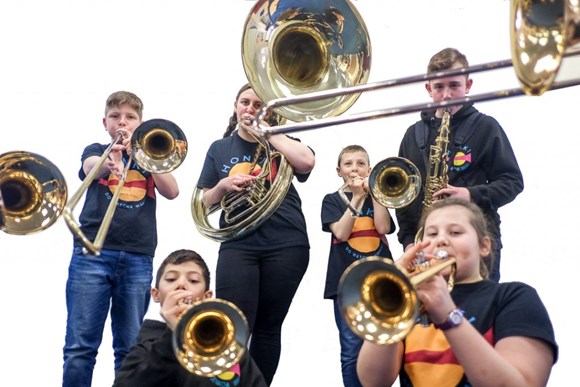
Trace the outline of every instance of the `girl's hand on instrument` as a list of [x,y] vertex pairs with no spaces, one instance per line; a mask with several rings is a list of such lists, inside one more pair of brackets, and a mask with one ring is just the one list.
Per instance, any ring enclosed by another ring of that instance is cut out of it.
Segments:
[[395,264],[406,273],[413,270],[414,264],[416,259],[418,255],[423,254],[423,250],[431,244],[431,240],[427,240],[413,245],[409,245],[399,259],[396,260]]
[[244,190],[250,182],[255,181],[256,177],[251,175],[245,174],[235,174],[223,180],[226,185],[227,193],[232,191],[236,192],[240,192]]

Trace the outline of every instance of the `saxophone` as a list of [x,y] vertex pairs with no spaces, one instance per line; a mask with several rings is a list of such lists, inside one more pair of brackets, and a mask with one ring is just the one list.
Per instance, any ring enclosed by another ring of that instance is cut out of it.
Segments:
[[[423,212],[431,206],[434,200],[434,193],[448,186],[448,170],[447,157],[450,128],[450,111],[448,107],[444,109],[441,125],[438,130],[438,135],[434,142],[430,147],[429,164],[428,174],[426,182],[423,203]],[[423,231],[421,227],[418,231],[415,238],[415,244],[421,240]]]

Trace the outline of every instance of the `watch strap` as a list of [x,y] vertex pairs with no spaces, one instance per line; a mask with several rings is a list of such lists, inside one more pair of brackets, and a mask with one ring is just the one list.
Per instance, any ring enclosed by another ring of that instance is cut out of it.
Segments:
[[464,311],[459,308],[456,308],[449,313],[448,316],[447,320],[440,324],[435,324],[435,327],[439,329],[444,331],[457,326],[462,322],[464,314]]

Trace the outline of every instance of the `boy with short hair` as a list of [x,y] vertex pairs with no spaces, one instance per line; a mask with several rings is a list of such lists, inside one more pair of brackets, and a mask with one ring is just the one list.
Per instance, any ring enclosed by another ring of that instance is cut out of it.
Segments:
[[173,335],[180,318],[192,306],[182,300],[201,300],[211,298],[214,293],[209,289],[210,279],[209,270],[203,258],[193,250],[176,250],[164,260],[157,272],[155,286],[151,290],[151,295],[155,302],[160,303],[160,313],[165,321],[145,320],[139,335],[138,343],[131,349],[116,376],[114,387],[137,386],[143,387],[152,386],[194,386],[198,387],[213,386],[265,387],[266,383],[261,373],[247,351],[238,364],[230,370],[210,378],[197,375],[186,370],[179,362],[173,350],[172,341]]
[[[79,235],[74,235],[74,248],[70,263],[66,287],[67,323],[64,349],[63,387],[91,387],[93,371],[107,316],[110,310],[115,361],[115,369],[119,368],[125,356],[135,342],[149,303],[153,269],[153,260],[157,243],[156,212],[156,190],[164,197],[170,199],[177,197],[179,190],[175,179],[171,173],[156,174],[145,171],[134,160],[130,166],[111,224],[98,257],[83,253],[83,244]],[[123,133],[125,138],[114,145],[110,154],[87,189],[84,205],[80,215],[80,230],[90,240],[94,240],[102,222],[129,156],[126,149],[130,144],[132,134],[142,122],[143,104],[140,98],[131,92],[118,91],[108,97],[102,122],[112,141],[118,138],[118,133]],[[91,170],[99,163],[104,152],[110,144],[93,143],[84,149],[81,159],[80,179],[84,180]]]
[[[463,105],[450,106],[450,120],[447,156],[448,170],[448,186],[431,194],[435,200],[446,197],[462,198],[475,203],[482,209],[488,221],[491,234],[495,242],[493,256],[493,264],[486,260],[490,274],[490,279],[498,282],[500,278],[500,254],[502,246],[501,240],[499,208],[514,200],[524,189],[523,177],[509,139],[500,124],[492,117],[479,112],[470,102]],[[413,162],[420,171],[424,183],[429,175],[431,146],[436,142],[443,117],[443,108],[421,112],[421,120],[410,126],[407,130],[400,144],[399,155]],[[425,88],[433,102],[465,98],[474,83],[469,73],[426,81]],[[422,184],[420,195],[409,206],[397,209],[396,214],[399,227],[398,238],[405,251],[414,245],[423,208],[426,184]],[[455,48],[446,48],[431,56],[427,70],[428,74],[454,69],[468,68],[469,64],[465,55]]]
[[321,213],[322,227],[323,231],[331,233],[331,242],[324,295],[324,299],[333,299],[335,319],[339,332],[341,350],[340,354],[344,387],[356,387],[361,385],[356,374],[356,362],[363,340],[354,334],[344,319],[337,301],[337,293],[339,281],[343,273],[351,264],[359,259],[370,256],[392,257],[385,234],[392,234],[395,230],[395,225],[387,208],[383,206],[368,194],[368,177],[371,171],[369,155],[363,147],[358,145],[349,145],[340,152],[336,171],[345,186],[344,194],[350,202],[348,206],[337,191],[326,195],[323,200]]

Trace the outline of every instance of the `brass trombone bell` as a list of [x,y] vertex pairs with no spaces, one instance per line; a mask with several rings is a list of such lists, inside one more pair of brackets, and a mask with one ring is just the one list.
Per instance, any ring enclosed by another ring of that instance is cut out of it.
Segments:
[[[279,133],[289,133],[386,117],[471,103],[488,101],[525,95],[538,96],[549,90],[554,90],[580,85],[580,76],[577,70],[578,66],[573,66],[574,77],[558,76],[565,59],[568,64],[579,58],[580,50],[580,7],[577,3],[566,0],[545,1],[541,0],[512,0],[510,14],[511,59],[501,60],[468,67],[371,83],[339,88],[332,88],[293,96],[273,98],[255,114],[259,133],[265,137]],[[315,120],[268,127],[261,125],[270,110],[279,111],[293,105],[303,106],[319,101],[404,85],[429,81],[435,79],[495,70],[512,66],[521,87],[494,91],[452,100],[416,104],[353,114],[345,117],[331,117]]]
[[239,362],[245,352],[249,334],[249,330],[245,316],[233,303],[219,299],[205,299],[194,304],[180,319],[173,335],[173,348],[180,364],[190,372],[201,376],[212,377],[230,369]]
[[410,331],[416,323],[420,315],[420,303],[417,297],[415,286],[419,283],[448,267],[455,264],[455,258],[449,258],[413,276],[408,276],[405,271],[399,268],[387,259],[376,256],[372,256],[358,260],[351,264],[343,274],[339,282],[338,293],[338,303],[346,322],[354,333],[363,339],[380,344],[389,344],[401,341]]
[[[399,157],[389,157],[376,164],[371,171],[368,180],[368,187],[365,187],[370,193],[373,198],[384,207],[393,208],[399,208],[404,207],[411,203],[418,195],[421,187],[421,178],[419,170],[410,160]],[[339,195],[350,210],[352,214],[359,214],[364,203],[360,203],[359,208],[354,208],[345,193],[345,189],[349,186],[350,182],[345,182],[338,190]]]
[[[366,26],[357,10],[349,0],[258,0],[248,15],[244,27],[242,41],[242,60],[246,75],[256,94],[264,101],[334,88],[342,88],[365,83],[369,77],[371,61],[371,45]],[[287,105],[274,110],[291,121],[303,121],[343,114],[358,98],[359,94],[348,94],[297,106]]]
[[134,132],[131,139],[133,158],[143,169],[153,173],[167,173],[172,171],[179,167],[186,157],[187,151],[187,141],[184,133],[176,124],[170,121],[162,119],[154,119],[142,123]]
[[154,119],[143,122],[136,128],[131,137],[131,153],[123,171],[108,207],[103,218],[101,225],[92,243],[81,229],[81,226],[74,216],[74,209],[96,177],[112,150],[113,146],[123,139],[122,133],[118,134],[103,153],[99,160],[87,175],[80,187],[65,206],[63,215],[66,223],[73,234],[79,238],[84,247],[84,253],[99,255],[102,248],[108,231],[131,164],[135,160],[140,167],[149,172],[159,174],[171,172],[182,163],[187,153],[187,142],[184,134],[178,126],[170,121],[162,119]]
[[61,215],[67,200],[67,188],[65,180],[61,172],[54,164],[44,157],[34,153],[22,151],[14,151],[0,155],[0,230],[10,234],[24,235],[41,231],[51,226]]
[[385,207],[392,208],[399,208],[404,207],[411,203],[418,195],[421,187],[421,178],[419,170],[410,160],[399,157],[389,157],[378,163],[371,171],[368,182],[371,195],[378,202]]

